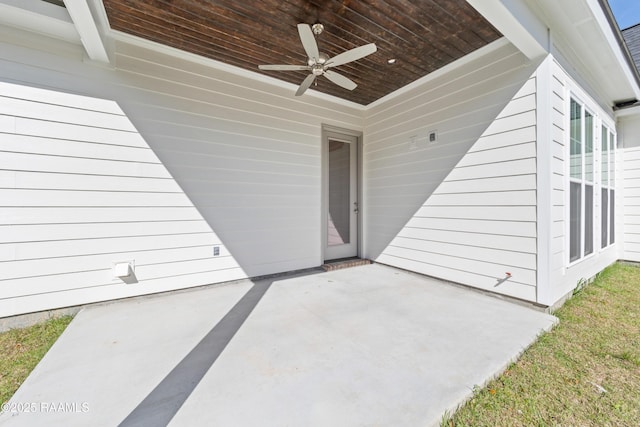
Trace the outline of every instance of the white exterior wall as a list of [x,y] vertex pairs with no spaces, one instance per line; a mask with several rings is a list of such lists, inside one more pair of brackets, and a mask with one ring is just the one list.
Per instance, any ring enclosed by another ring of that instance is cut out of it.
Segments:
[[622,213],[623,217],[623,235],[620,241],[623,243],[621,258],[630,261],[640,262],[640,118],[637,111],[634,115],[624,116],[618,121],[618,143],[622,160],[621,164],[623,183],[621,197],[623,201]]
[[[617,153],[625,168],[617,168],[617,244],[599,251],[599,191],[595,190],[596,253],[570,266],[568,259],[568,104],[573,92],[612,128],[612,114],[553,59],[539,69],[504,38],[380,101],[366,108],[309,94],[297,99],[291,86],[248,78],[245,71],[210,66],[208,61],[146,42],[115,41],[113,68],[88,62],[80,46],[0,26],[0,317],[34,311],[194,286],[316,266],[322,262],[321,209],[321,126],[325,124],[363,133],[363,256],[383,263],[549,306],[573,289],[580,279],[589,278],[620,257],[633,260],[640,258],[640,144],[628,143]],[[111,276],[112,262],[134,260],[139,283],[126,285]],[[539,197],[544,194],[551,212],[542,218]],[[427,140],[430,131],[438,134],[435,144]],[[221,256],[213,257],[213,246],[220,246]]]
[[[365,127],[365,185],[367,255],[382,263],[531,301],[536,301],[536,93],[535,64],[529,63],[511,44],[503,44],[491,53],[430,81],[403,97],[377,106],[367,116]],[[431,145],[421,141],[430,129],[438,130],[438,143]],[[412,149],[410,142],[412,135],[418,135],[418,149]],[[511,279],[495,287],[510,272]]]
[[577,82],[562,66],[559,61],[554,59],[551,64],[552,114],[552,147],[551,166],[552,198],[551,227],[552,235],[551,268],[544,300],[539,301],[546,305],[551,305],[573,290],[581,280],[589,279],[619,258],[619,251],[621,247],[623,199],[621,182],[620,151],[616,149],[616,243],[601,250],[601,218],[600,163],[599,150],[595,156],[594,209],[594,252],[572,264],[569,260],[569,117],[570,99],[572,95],[596,116],[597,129],[594,136],[594,146],[600,147],[600,123],[604,122],[609,129],[616,131],[612,111],[606,111],[591,93],[581,86]]
[[[16,314],[316,266],[322,262],[320,227],[320,155],[322,123],[362,131],[362,109],[311,96],[293,98],[293,89],[254,80],[191,61],[118,41],[114,69],[84,62],[81,47],[0,26],[0,105],[0,317]],[[135,260],[138,284],[125,284],[111,276],[112,261]],[[221,256],[213,257],[213,245],[221,245]]]
[[[244,273],[184,193],[115,102],[0,82],[0,297],[0,315],[10,315],[22,312],[170,289],[175,287],[224,281],[245,277]],[[138,284],[126,285],[112,274],[111,266],[114,262],[135,261]],[[213,257],[212,245],[220,245],[221,255]]]

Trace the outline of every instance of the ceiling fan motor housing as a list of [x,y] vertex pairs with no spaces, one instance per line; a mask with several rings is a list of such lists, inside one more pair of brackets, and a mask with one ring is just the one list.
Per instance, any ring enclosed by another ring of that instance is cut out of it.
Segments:
[[319,57],[317,58],[308,58],[307,64],[311,67],[313,67],[317,65],[323,65],[327,62],[329,58],[327,54],[323,53],[319,53]]
[[324,76],[332,82],[348,90],[352,90],[356,88],[357,84],[348,78],[330,69],[330,68],[355,61],[375,52],[377,49],[374,43],[354,48],[330,58],[327,54],[319,52],[314,33],[316,35],[322,32],[323,28],[322,24],[316,24],[312,27],[307,24],[298,24],[298,30],[301,42],[308,58],[307,65],[295,66],[297,65],[258,65],[261,70],[284,70],[297,71],[307,70],[312,72],[305,79],[299,87],[296,93],[296,97],[302,95],[315,80],[319,76]]

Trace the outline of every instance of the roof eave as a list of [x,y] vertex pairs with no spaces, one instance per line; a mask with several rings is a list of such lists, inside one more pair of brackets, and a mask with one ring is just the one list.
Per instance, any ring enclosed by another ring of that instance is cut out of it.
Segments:
[[[630,71],[634,81],[638,93],[636,95],[636,100],[640,99],[640,73],[636,66],[630,51],[624,39],[624,37],[618,25],[612,10],[607,0],[598,0],[616,40],[618,47],[621,51],[626,61],[626,64]],[[623,102],[626,100],[621,100],[618,102]]]

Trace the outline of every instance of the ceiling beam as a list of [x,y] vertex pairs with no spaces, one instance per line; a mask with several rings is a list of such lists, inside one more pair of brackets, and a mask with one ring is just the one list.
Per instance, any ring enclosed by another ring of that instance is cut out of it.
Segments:
[[101,36],[97,23],[86,0],[64,0],[65,5],[80,37],[83,45],[90,59],[100,62],[108,63],[110,62],[106,47]]
[[547,27],[536,17],[522,0],[466,0],[473,7],[526,56],[532,60],[547,54],[549,50],[549,35]]

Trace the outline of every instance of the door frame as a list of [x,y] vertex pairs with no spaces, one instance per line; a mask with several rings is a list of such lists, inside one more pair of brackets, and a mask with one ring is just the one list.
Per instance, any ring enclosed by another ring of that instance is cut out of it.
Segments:
[[363,244],[363,220],[364,216],[363,195],[362,175],[363,167],[362,142],[363,132],[324,124],[323,123],[321,131],[321,228],[321,263],[324,263],[326,259],[327,237],[328,229],[327,223],[328,217],[328,184],[329,180],[328,173],[328,156],[329,134],[339,134],[351,138],[356,137],[356,198],[358,205],[358,218],[356,230],[357,237],[356,242],[356,256],[361,257]]

